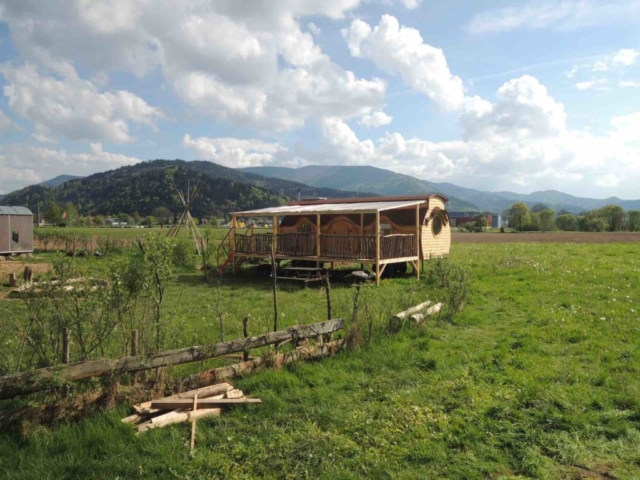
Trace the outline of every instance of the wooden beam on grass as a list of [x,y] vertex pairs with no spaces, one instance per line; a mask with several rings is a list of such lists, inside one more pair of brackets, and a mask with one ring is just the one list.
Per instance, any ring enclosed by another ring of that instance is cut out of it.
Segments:
[[161,399],[152,402],[152,408],[160,410],[171,410],[192,408],[197,410],[198,409],[219,408],[227,406],[231,406],[241,404],[258,404],[262,403],[262,400],[257,398],[244,398],[201,399],[196,403],[192,400],[187,399],[181,400],[167,400]]
[[290,339],[301,339],[315,337],[322,334],[328,334],[344,328],[344,319],[335,319],[308,325],[301,325],[255,337],[241,338],[226,342],[211,345],[190,347],[153,354],[125,357],[117,360],[101,359],[56,366],[0,377],[0,399],[12,398],[16,396],[54,388],[64,383],[112,374],[139,371],[199,361],[274,344]]

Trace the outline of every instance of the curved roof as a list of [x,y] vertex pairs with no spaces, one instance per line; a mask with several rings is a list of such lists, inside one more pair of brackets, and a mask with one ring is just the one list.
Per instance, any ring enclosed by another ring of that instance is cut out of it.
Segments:
[[409,195],[401,196],[389,196],[367,197],[357,198],[359,197],[337,199],[333,198],[327,199],[305,200],[289,202],[287,205],[318,205],[322,204],[365,203],[391,202],[406,201],[426,201],[433,197],[440,197],[445,203],[448,202],[448,198],[441,194],[437,193],[435,194]]
[[399,201],[346,203],[329,203],[313,204],[288,205],[234,213],[233,214],[239,216],[260,216],[283,215],[325,214],[340,213],[372,213],[389,210],[405,208],[423,204],[426,200],[415,200],[411,201]]
[[15,207],[9,206],[0,206],[0,215],[26,215],[33,216],[33,214],[28,208],[19,206]]

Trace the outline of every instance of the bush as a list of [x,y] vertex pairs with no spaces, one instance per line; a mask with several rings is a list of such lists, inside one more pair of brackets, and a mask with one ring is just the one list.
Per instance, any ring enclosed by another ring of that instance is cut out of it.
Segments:
[[191,265],[192,261],[193,251],[193,244],[188,240],[177,240],[173,246],[172,253],[172,261],[174,265],[179,266],[187,266]]

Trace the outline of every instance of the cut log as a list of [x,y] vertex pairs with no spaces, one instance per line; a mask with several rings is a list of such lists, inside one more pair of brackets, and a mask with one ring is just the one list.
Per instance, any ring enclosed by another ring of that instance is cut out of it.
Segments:
[[323,345],[298,347],[293,351],[269,357],[259,358],[255,360],[247,362],[241,362],[236,364],[218,368],[207,371],[187,377],[179,381],[181,384],[194,385],[226,380],[235,377],[248,375],[264,368],[271,367],[275,369],[279,369],[284,365],[298,361],[317,358],[334,355],[344,348],[344,340],[339,340]]
[[408,318],[412,315],[420,312],[426,308],[427,306],[431,304],[431,301],[427,301],[425,302],[420,304],[405,311],[399,313],[394,316],[394,318],[399,319],[403,319]]
[[224,398],[229,399],[233,399],[242,398],[244,397],[244,393],[240,390],[236,389],[225,392],[223,399]]
[[[196,431],[197,419],[193,419],[192,422],[192,428],[191,433],[190,446],[191,450],[194,450],[195,446],[195,439]],[[194,411],[195,412],[198,408],[198,397],[197,392],[194,397],[193,402],[192,411]]]
[[142,356],[130,356],[116,360],[100,359],[60,366],[44,368],[33,371],[0,377],[0,399],[12,398],[16,396],[54,388],[62,383],[81,380],[104,375],[145,370],[205,360],[227,354],[243,352],[248,349],[261,347],[278,343],[288,339],[316,337],[318,335],[331,333],[344,328],[343,318],[307,325],[301,325],[255,337],[243,338],[212,345],[191,347]]
[[[244,398],[222,399],[202,399],[197,402],[196,409],[220,408],[222,407],[243,404],[257,404],[262,403],[261,399],[242,397]],[[178,410],[187,409],[194,406],[194,400],[185,399],[183,400],[159,400],[152,402],[152,408],[163,410]]]
[[417,325],[422,324],[426,319],[426,318],[434,313],[438,312],[442,309],[443,303],[438,303],[426,309],[424,313],[415,314],[410,317],[413,322]]
[[156,417],[149,421],[137,426],[138,434],[152,429],[159,428],[169,425],[216,415],[220,415],[222,409],[218,408],[206,409],[198,410],[194,412],[190,411],[175,411]]
[[[164,400],[175,399],[193,399],[196,393],[200,399],[206,398],[217,395],[222,395],[229,391],[234,390],[234,387],[228,383],[220,383],[208,386],[161,398]],[[136,405],[133,406],[134,410],[138,411],[150,408],[153,400]]]
[[[166,409],[151,408],[150,406],[147,408],[140,409],[137,413],[122,419],[122,422],[130,424],[139,425],[143,423],[152,419],[152,417],[156,417],[160,414],[166,414]],[[222,399],[224,395],[220,394],[215,396],[207,397],[209,399]],[[187,401],[192,402],[192,399]],[[154,402],[149,402],[150,404]]]

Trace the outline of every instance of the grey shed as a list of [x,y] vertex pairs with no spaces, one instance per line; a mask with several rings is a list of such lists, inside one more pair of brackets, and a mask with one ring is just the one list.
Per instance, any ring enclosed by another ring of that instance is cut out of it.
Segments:
[[22,253],[29,253],[33,252],[34,245],[33,232],[33,214],[28,208],[22,207],[0,206],[0,255],[6,255]]

